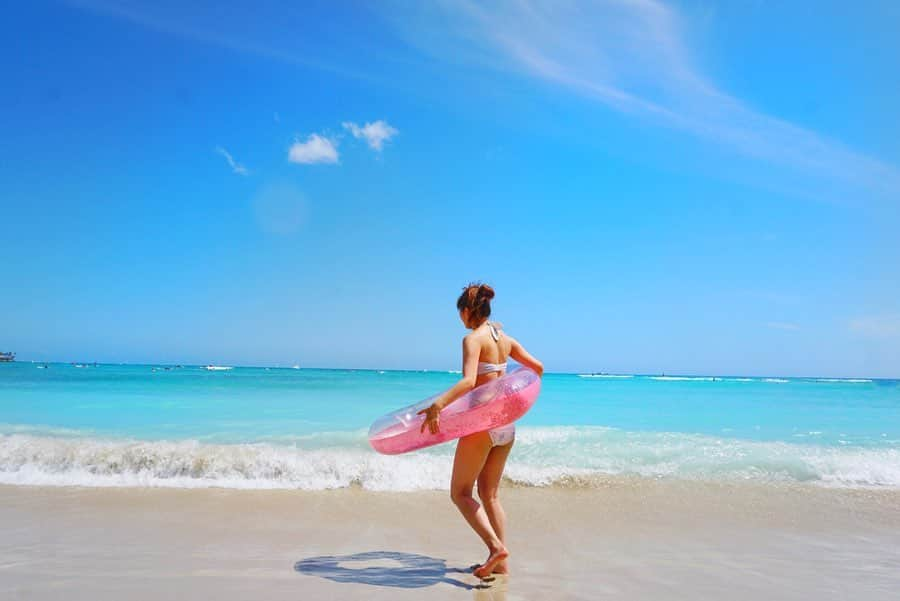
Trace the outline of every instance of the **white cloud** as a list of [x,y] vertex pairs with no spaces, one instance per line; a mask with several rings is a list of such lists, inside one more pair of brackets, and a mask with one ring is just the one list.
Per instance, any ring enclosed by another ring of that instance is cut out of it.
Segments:
[[800,330],[800,326],[796,324],[792,323],[782,322],[769,322],[765,325],[770,328],[788,331],[796,331]]
[[223,156],[235,174],[245,176],[249,174],[249,172],[246,167],[236,161],[228,151],[219,145],[214,151]]
[[849,323],[849,329],[853,332],[869,338],[900,338],[900,314],[892,315],[865,316],[852,319]]
[[288,157],[289,162],[304,164],[315,164],[320,163],[331,164],[338,163],[339,157],[335,143],[329,139],[317,134],[311,134],[305,142],[297,141],[290,147]]
[[702,72],[692,57],[683,20],[676,7],[654,0],[545,1],[505,0],[488,4],[464,0],[419,4],[414,11],[401,3],[392,22],[416,45],[449,62],[465,61],[489,68],[520,73],[576,93],[626,115],[682,131],[748,157],[823,181],[836,181],[888,192],[900,191],[900,171],[897,167],[850,149],[815,132],[757,110],[724,91]]
[[344,128],[351,132],[354,137],[358,139],[365,139],[369,147],[379,152],[383,149],[383,144],[399,133],[397,129],[393,127],[383,120],[378,120],[370,123],[366,123],[361,127],[352,122],[345,122],[342,124]]

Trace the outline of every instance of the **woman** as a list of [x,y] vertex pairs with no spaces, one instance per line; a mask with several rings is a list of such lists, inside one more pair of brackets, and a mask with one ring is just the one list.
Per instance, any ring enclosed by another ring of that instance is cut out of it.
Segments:
[[[493,430],[472,434],[459,439],[455,455],[450,490],[452,499],[466,520],[488,547],[488,559],[473,572],[478,578],[485,578],[494,573],[508,573],[507,559],[509,554],[505,544],[506,517],[498,497],[498,489],[506,461],[514,442],[515,428],[513,423]],[[457,302],[460,317],[464,325],[473,331],[463,338],[463,377],[429,407],[421,411],[426,416],[421,430],[428,428],[433,435],[439,431],[441,410],[465,393],[505,373],[508,356],[542,376],[543,364],[528,353],[516,340],[502,332],[499,325],[488,321],[491,312],[490,301],[496,295],[490,286],[476,283],[465,287]],[[472,496],[476,481],[481,505]]]

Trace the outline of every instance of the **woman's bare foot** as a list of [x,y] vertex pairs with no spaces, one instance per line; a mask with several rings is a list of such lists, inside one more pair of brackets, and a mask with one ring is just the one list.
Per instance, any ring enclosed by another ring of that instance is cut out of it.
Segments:
[[[492,574],[508,574],[509,571],[508,566],[508,560],[503,560],[496,565],[493,570]],[[474,564],[469,566],[467,571],[472,572],[475,570],[480,568],[483,564]]]
[[491,575],[500,564],[505,562],[509,555],[509,553],[505,546],[501,546],[492,551],[487,560],[480,566],[475,569],[473,573],[477,578],[485,578]]
[[[492,572],[494,574],[509,574],[508,562],[505,558],[495,566]],[[474,572],[474,570],[479,569],[483,564],[474,564],[468,568],[469,570]]]
[[505,559],[501,561],[494,567],[493,572],[495,574],[509,574],[508,561]]

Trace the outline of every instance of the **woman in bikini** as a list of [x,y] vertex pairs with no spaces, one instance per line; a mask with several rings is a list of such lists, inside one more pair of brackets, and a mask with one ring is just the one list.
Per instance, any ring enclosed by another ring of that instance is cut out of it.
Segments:
[[[506,517],[498,497],[498,489],[507,458],[512,448],[515,436],[514,423],[493,430],[472,434],[459,439],[456,450],[450,487],[451,498],[469,524],[488,547],[488,559],[474,570],[474,574],[481,579],[493,573],[507,573],[509,552],[505,544]],[[473,331],[463,338],[463,374],[461,379],[430,406],[420,412],[426,416],[422,429],[428,428],[433,435],[440,430],[440,411],[462,395],[476,387],[505,374],[509,357],[542,375],[544,365],[526,351],[518,341],[501,331],[500,326],[487,320],[491,313],[490,301],[495,295],[491,287],[484,284],[471,284],[464,289],[457,302],[460,317],[464,325]],[[481,504],[472,496],[476,483]]]

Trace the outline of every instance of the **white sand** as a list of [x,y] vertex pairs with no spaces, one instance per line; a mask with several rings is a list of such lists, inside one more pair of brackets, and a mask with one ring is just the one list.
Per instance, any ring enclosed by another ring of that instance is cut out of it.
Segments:
[[836,491],[812,488],[618,480],[593,490],[505,489],[502,493],[510,518],[511,576],[478,589],[479,580],[458,570],[484,558],[483,549],[444,493],[376,493],[354,490],[319,492],[150,489],[0,487],[0,599],[367,599],[687,599],[803,599],[900,600],[900,493],[893,491]]

